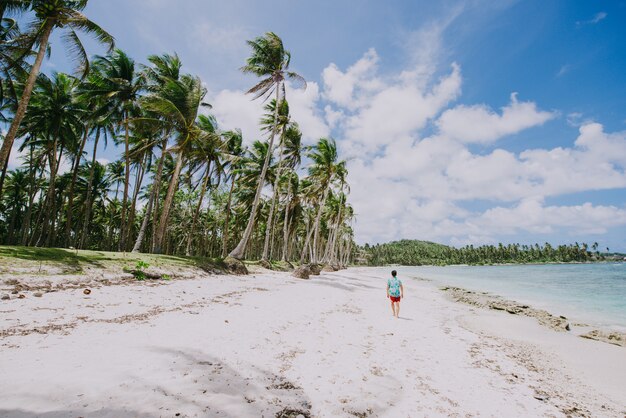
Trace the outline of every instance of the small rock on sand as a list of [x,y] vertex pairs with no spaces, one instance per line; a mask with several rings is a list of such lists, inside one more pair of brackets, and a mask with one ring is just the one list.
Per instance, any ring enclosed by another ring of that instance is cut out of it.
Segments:
[[34,296],[37,297],[41,297],[44,295],[40,292],[36,292],[32,295]]
[[84,289],[83,293],[86,295],[89,295],[91,292],[91,290],[87,288],[88,289]]
[[10,295],[6,294],[5,294],[1,296],[0,299],[1,300],[10,300]]

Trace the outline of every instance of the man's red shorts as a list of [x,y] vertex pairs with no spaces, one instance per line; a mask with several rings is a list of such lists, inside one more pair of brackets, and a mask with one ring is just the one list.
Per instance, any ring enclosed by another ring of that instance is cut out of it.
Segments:
[[401,299],[400,296],[396,297],[392,296],[390,296],[391,301],[394,302],[400,302]]

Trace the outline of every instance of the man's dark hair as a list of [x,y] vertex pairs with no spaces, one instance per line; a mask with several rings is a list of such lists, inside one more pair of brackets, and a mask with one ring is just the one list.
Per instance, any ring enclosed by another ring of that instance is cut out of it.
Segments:
[[395,271],[394,269],[391,273],[392,276],[395,277],[396,277],[397,273],[396,269]]

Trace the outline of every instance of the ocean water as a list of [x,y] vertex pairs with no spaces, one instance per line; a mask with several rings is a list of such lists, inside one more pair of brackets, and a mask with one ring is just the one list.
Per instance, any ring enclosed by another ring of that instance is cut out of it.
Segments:
[[473,290],[484,291],[539,308],[544,309],[555,315],[564,315],[573,320],[603,327],[626,331],[626,263],[595,263],[591,264],[554,264],[532,265],[480,266],[448,266],[442,267],[428,266],[396,268],[401,277],[419,277],[431,279],[438,285],[448,285],[461,287]]

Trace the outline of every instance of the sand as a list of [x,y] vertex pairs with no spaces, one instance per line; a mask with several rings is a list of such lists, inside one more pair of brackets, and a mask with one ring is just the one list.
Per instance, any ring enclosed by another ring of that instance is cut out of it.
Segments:
[[355,268],[299,280],[286,273],[268,272],[246,276],[202,275],[196,278],[92,287],[89,296],[80,288],[69,288],[37,297],[31,292],[23,299],[0,300],[0,417],[385,417],[490,416],[503,417],[566,416],[622,416],[626,414],[626,348],[544,328],[533,319],[454,302],[431,283],[405,278],[406,296],[401,305],[400,319],[393,318],[385,293],[385,278],[377,269]]

